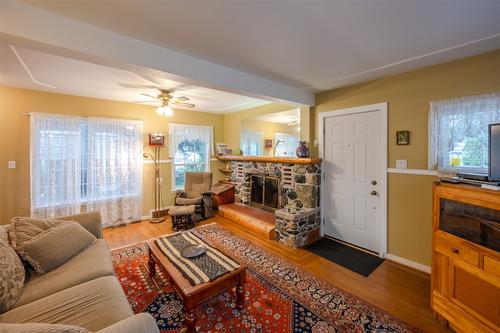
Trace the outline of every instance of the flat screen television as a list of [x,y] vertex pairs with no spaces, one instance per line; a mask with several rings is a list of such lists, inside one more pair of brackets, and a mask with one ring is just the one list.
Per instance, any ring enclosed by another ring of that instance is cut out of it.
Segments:
[[495,124],[490,124],[489,127],[489,172],[488,177],[490,182],[500,182],[500,123]]

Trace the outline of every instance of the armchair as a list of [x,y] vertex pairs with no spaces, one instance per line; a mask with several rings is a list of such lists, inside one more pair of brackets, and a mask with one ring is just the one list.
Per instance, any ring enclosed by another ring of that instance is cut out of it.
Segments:
[[194,213],[191,218],[194,222],[200,221],[213,215],[213,208],[211,187],[212,187],[212,172],[185,172],[185,186],[184,190],[178,190],[176,193],[175,202],[175,206],[189,206],[194,205],[196,208]]

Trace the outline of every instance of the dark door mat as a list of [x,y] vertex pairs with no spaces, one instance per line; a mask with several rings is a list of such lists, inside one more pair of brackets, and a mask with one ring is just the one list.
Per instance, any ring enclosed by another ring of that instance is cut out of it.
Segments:
[[334,240],[325,237],[321,239],[305,248],[315,254],[344,267],[361,275],[367,277],[385,260],[377,256],[367,253],[350,246],[348,246]]

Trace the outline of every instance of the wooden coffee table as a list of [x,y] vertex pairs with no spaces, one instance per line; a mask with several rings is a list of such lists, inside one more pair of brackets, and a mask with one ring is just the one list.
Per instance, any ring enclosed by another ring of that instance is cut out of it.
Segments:
[[[182,272],[177,269],[156,244],[154,240],[147,242],[149,253],[149,259],[148,263],[150,276],[155,276],[156,265],[159,265],[165,269],[174,288],[184,301],[185,313],[185,321],[188,332],[196,332],[196,324],[197,318],[195,310],[201,303],[217,295],[226,291],[236,285],[236,305],[239,310],[243,309],[244,305],[244,297],[245,291],[244,286],[246,270],[246,266],[241,264],[239,268],[233,271],[223,275],[215,280],[194,286],[183,276]],[[208,245],[213,246],[208,241],[204,240]]]

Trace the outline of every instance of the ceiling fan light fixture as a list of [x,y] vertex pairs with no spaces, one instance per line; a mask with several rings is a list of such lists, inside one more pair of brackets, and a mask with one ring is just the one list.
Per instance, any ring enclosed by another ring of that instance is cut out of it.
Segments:
[[173,116],[173,111],[168,104],[169,103],[164,103],[164,104],[156,109],[156,113],[162,116],[168,117]]

